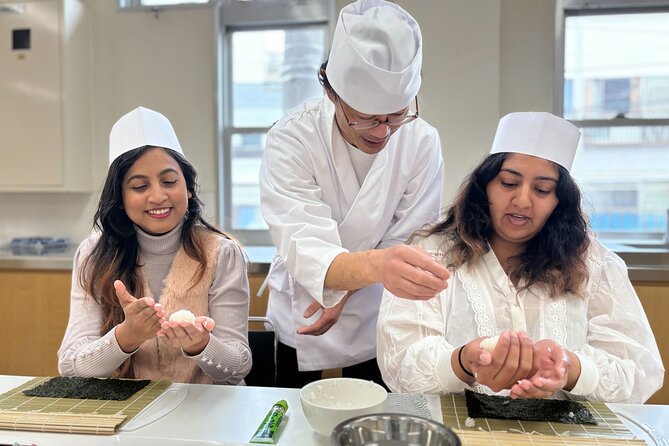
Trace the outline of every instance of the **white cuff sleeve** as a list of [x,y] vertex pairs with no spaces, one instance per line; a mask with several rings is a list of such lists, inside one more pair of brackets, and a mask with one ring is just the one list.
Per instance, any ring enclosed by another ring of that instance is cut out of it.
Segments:
[[451,357],[456,349],[448,349],[443,351],[436,364],[437,369],[435,375],[444,390],[449,393],[458,393],[463,391],[463,388],[468,387],[468,385],[459,379],[452,368],[451,361]]
[[599,373],[593,360],[577,352],[573,352],[579,359],[581,366],[581,372],[574,388],[569,393],[582,396],[592,393],[597,387],[599,383]]

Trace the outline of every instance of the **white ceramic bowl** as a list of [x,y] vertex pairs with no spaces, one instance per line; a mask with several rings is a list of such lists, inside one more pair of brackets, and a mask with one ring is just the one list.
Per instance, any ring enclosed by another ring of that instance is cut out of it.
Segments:
[[309,383],[300,390],[300,399],[303,412],[307,420],[314,430],[323,435],[329,437],[334,427],[345,420],[362,415],[383,412],[387,397],[387,391],[381,386],[371,381],[352,378],[330,378]]

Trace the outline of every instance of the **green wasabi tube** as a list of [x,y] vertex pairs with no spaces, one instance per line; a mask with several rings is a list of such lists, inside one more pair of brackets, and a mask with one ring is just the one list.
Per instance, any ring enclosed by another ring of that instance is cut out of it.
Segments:
[[274,404],[251,439],[249,443],[264,444],[275,444],[278,436],[278,431],[284,415],[288,409],[288,403],[284,400],[280,400]]

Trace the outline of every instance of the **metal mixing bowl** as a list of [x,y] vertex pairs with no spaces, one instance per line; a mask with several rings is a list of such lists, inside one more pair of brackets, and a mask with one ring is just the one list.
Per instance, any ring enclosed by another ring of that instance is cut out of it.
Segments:
[[358,416],[345,421],[335,427],[330,437],[332,446],[460,446],[461,442],[456,434],[441,423],[421,417],[411,415],[387,413]]

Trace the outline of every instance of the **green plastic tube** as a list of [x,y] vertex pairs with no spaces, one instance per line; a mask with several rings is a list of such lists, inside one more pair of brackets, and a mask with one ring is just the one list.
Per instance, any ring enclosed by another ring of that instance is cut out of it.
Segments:
[[277,440],[279,428],[284,415],[288,409],[288,403],[284,400],[280,400],[274,404],[264,419],[251,439],[249,443],[262,444],[275,444]]

